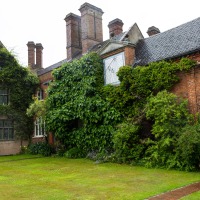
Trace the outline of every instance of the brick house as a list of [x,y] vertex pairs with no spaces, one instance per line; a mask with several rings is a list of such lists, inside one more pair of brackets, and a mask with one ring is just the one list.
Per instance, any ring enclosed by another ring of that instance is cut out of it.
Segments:
[[[159,29],[153,26],[149,28],[147,32],[150,37],[144,38],[137,24],[136,23],[126,31],[123,31],[123,21],[117,18],[113,20],[108,24],[108,28],[110,36],[108,40],[103,41],[102,17],[103,13],[102,9],[88,3],[85,3],[79,8],[80,16],[70,13],[65,17],[66,27],[66,49],[67,55],[65,59],[43,69],[42,62],[42,52],[43,48],[40,43],[36,44],[30,40],[28,43],[28,64],[37,74],[40,80],[40,91],[38,91],[38,95],[41,99],[46,97],[45,91],[52,80],[51,70],[58,68],[65,62],[70,62],[74,59],[78,59],[83,55],[89,52],[94,51],[98,53],[102,58],[104,62],[104,72],[105,84],[120,84],[116,73],[120,67],[125,65],[136,66],[138,65],[143,66],[150,64],[148,63],[164,60],[176,60],[182,57],[188,57],[198,62],[197,63],[196,67],[187,73],[180,73],[180,82],[173,87],[172,91],[174,93],[188,99],[190,111],[193,113],[199,112],[200,106],[200,22],[200,17],[191,21],[161,33]],[[35,124],[35,131],[33,139],[35,141],[43,139],[43,135],[44,133],[39,120]],[[35,61],[35,55],[36,57],[36,64]]]
[[[8,155],[15,154],[19,153],[21,149],[21,145],[26,145],[28,144],[28,140],[23,140],[23,141],[18,138],[15,137],[15,130],[14,121],[8,118],[8,117],[9,116],[0,114],[0,156],[3,155]],[[8,88],[2,87],[2,85],[0,85],[0,105],[9,105],[11,92]],[[5,47],[1,41],[0,42],[0,49]],[[1,71],[1,66],[0,69]]]

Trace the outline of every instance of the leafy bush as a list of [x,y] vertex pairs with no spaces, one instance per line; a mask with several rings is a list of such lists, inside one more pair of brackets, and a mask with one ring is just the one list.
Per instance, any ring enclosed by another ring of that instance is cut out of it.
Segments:
[[142,140],[140,139],[139,130],[140,127],[129,122],[125,122],[121,124],[120,124],[114,134],[113,138],[114,148],[114,152],[113,156],[114,160],[121,163],[134,162],[139,162],[140,158],[141,159],[144,152],[144,145]]
[[162,91],[155,96],[150,97],[146,106],[146,115],[147,119],[151,119],[154,123],[152,127],[152,133],[155,137],[154,141],[149,139],[147,144],[148,148],[146,152],[146,165],[151,167],[156,166],[168,167],[172,167],[174,162],[175,150],[177,146],[177,140],[183,127],[187,125],[191,120],[191,116],[188,111],[187,106],[187,101],[182,100],[175,95],[166,91]]
[[188,125],[185,127],[184,127],[178,140],[176,152],[177,160],[178,160],[176,164],[179,168],[184,169],[185,169],[188,171],[196,170],[200,170],[200,124],[199,122],[194,125]]
[[49,143],[41,142],[37,142],[39,143],[34,143],[29,145],[28,148],[28,152],[31,154],[37,155],[38,154],[45,156],[49,156],[56,151],[54,149],[51,145],[47,144]]
[[73,147],[75,148],[72,148],[64,153],[64,156],[68,158],[83,158],[87,155],[86,154],[83,150]]

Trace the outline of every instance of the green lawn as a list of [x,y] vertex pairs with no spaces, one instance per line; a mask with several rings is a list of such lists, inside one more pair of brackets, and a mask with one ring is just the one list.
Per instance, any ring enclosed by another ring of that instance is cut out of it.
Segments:
[[[97,164],[89,160],[83,159],[73,159],[46,157],[41,158],[25,159],[23,161],[24,156],[8,156],[4,157],[0,157],[0,200],[16,200],[20,199],[41,200],[93,200],[138,200],[147,198],[151,196],[195,182],[200,181],[200,173],[191,173],[168,170],[156,169],[148,169],[141,167],[136,167],[111,163]],[[30,156],[24,158],[32,157]],[[193,198],[195,199],[195,194]]]
[[181,200],[200,200],[200,191],[198,192],[196,192],[189,195],[185,197],[181,198]]

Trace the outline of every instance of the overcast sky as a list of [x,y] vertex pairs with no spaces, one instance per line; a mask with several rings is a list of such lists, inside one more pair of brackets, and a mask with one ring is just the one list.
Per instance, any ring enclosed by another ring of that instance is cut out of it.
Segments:
[[120,1],[116,0],[0,0],[0,40],[6,48],[13,51],[22,65],[27,67],[28,59],[27,47],[26,45],[28,41],[33,41],[36,43],[42,43],[44,48],[43,53],[43,67],[45,68],[66,58],[66,28],[64,19],[67,14],[71,12],[80,16],[79,8],[83,3],[87,2],[96,6],[103,10],[103,24],[104,40],[109,39],[108,23],[117,17],[124,22],[123,30],[125,31],[136,22],[144,36],[147,37],[146,30],[151,26],[155,26],[159,28],[161,32],[165,31],[197,18],[200,17],[200,0],[136,0],[124,0]]

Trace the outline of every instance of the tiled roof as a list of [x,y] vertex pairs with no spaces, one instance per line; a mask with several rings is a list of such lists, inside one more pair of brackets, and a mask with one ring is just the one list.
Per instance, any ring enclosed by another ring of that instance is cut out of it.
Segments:
[[[183,56],[200,50],[200,16],[199,18],[169,30],[162,33],[157,34],[144,39],[139,40],[136,46],[135,53],[136,53],[135,58],[135,65],[146,65],[152,62],[156,62],[157,61],[170,59]],[[44,74],[54,69],[60,67],[64,63],[73,61],[65,59],[48,67],[37,72],[39,76],[40,75]],[[109,43],[110,39],[108,39],[92,47],[89,51],[94,51],[98,52],[102,48]],[[112,40],[119,41],[121,40],[126,32],[125,32],[113,37]],[[83,55],[79,54],[73,59],[78,59]]]
[[62,64],[67,62],[67,59],[65,59],[52,65],[46,68],[42,69],[37,72],[38,75],[41,75],[50,72],[48,71],[52,71],[52,70],[57,68],[61,66]]
[[61,67],[61,65],[67,62],[70,62],[75,59],[78,59],[83,55],[79,53],[80,54],[76,54],[74,58],[70,60],[64,59],[46,68],[42,69],[37,72],[37,75],[41,75],[49,72],[57,68]]
[[92,51],[97,52],[98,51],[106,45],[107,45],[107,42],[108,44],[111,40],[114,41],[120,41],[122,37],[126,32],[124,32],[118,35],[116,35],[110,39],[104,41],[96,45],[94,45],[90,50],[89,48],[90,53]]
[[149,63],[162,60],[170,59],[183,56],[200,50],[200,17],[196,19],[187,23],[186,23],[162,33],[159,33],[148,38],[143,39],[139,41],[136,47],[136,58],[135,65],[146,65]]

